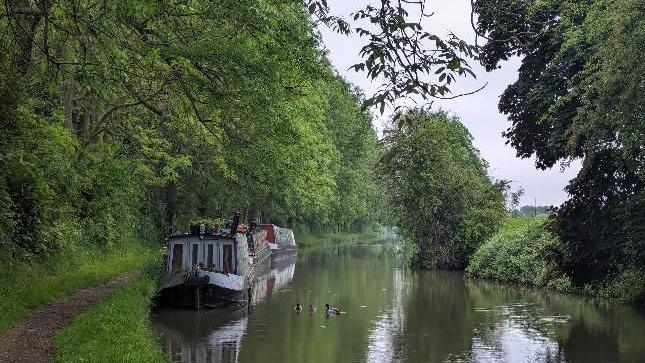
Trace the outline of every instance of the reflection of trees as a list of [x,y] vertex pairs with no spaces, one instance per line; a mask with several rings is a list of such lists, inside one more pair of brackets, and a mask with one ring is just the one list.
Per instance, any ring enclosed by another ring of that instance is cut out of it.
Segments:
[[[503,285],[477,280],[468,280],[466,284],[468,292],[468,298],[478,314],[475,335],[475,345],[481,345],[480,350],[494,349],[503,351],[507,357],[513,354],[521,354],[545,361],[558,361],[562,359],[569,361],[617,361],[631,355],[636,360],[642,359],[645,354],[645,348],[638,349],[635,340],[644,339],[642,327],[645,322],[642,316],[629,307],[610,307],[575,297],[534,289]],[[512,333],[514,340],[508,338]]]
[[[155,322],[168,325],[160,330],[169,352],[182,353],[194,361],[279,361],[297,362],[374,361],[442,362],[447,361],[645,361],[645,337],[643,316],[630,308],[620,307],[611,308],[579,298],[532,289],[464,279],[461,273],[411,271],[399,267],[392,257],[381,249],[341,247],[339,252],[334,248],[323,250],[298,252],[297,275],[274,265],[273,282],[274,289],[283,273],[290,291],[274,294],[256,306],[257,313],[249,318],[249,329],[242,333],[244,348],[240,350],[241,340],[232,338],[213,340],[213,333],[244,318],[244,314],[232,316],[219,310],[213,314],[199,314],[197,321],[186,318],[181,311],[174,311],[170,323],[160,316]],[[336,318],[326,319],[320,308],[325,302],[345,308],[348,313]],[[309,315],[306,311],[298,317],[293,311],[293,304],[298,301],[319,306],[319,312]]]
[[469,352],[472,342],[474,323],[473,311],[470,306],[462,275],[456,273],[432,271],[428,272],[414,272],[410,273],[411,293],[406,303],[407,316],[405,329],[406,333],[404,340],[407,361],[418,362],[443,361],[460,357]]
[[406,292],[405,275],[401,269],[394,270],[393,295],[391,308],[385,312],[379,317],[370,333],[368,340],[367,362],[387,362],[396,361],[405,355],[400,351],[404,348],[401,340],[404,333],[405,318],[404,301]]
[[[355,362],[366,362],[366,343],[374,320],[391,305],[394,277],[392,272],[395,268],[391,257],[372,247],[341,247],[339,253],[335,247],[312,250],[299,250],[295,277],[290,285],[290,293],[275,294],[257,307],[257,312],[253,324],[262,324],[260,329],[251,329],[245,338],[240,360],[246,362]],[[338,317],[325,318],[323,307],[325,303],[340,307],[348,312]],[[313,304],[318,306],[318,311],[311,315],[306,311],[297,316],[293,311],[293,304],[299,301],[304,305]]]

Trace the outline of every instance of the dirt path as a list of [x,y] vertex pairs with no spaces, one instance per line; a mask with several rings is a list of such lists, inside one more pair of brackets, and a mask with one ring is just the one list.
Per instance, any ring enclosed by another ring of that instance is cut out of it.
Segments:
[[116,288],[134,280],[139,276],[140,272],[136,272],[123,275],[111,281],[98,286],[82,289],[71,295],[32,311],[23,321],[0,337],[0,362],[51,362],[55,353],[55,348],[53,344],[53,338],[57,331],[63,327],[65,323],[75,316],[84,312]]

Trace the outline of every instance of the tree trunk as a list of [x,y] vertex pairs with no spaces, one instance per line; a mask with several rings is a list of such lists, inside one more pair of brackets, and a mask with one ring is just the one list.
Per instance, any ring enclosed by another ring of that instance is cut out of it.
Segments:
[[32,54],[35,37],[36,28],[42,16],[39,9],[32,8],[29,0],[22,0],[10,11],[19,11],[15,15],[16,25],[14,28],[14,33],[17,45],[19,50],[14,61],[16,66],[16,68],[21,75],[27,75],[29,66],[32,62]]
[[73,116],[75,93],[75,88],[72,81],[67,81],[63,86],[64,119],[66,128],[71,132],[74,133],[74,127]]
[[90,127],[94,113],[94,106],[91,99],[87,98],[85,101],[84,114],[81,131],[81,137],[85,144],[89,144],[89,133]]
[[164,224],[166,235],[169,236],[173,234],[173,230],[175,221],[176,209],[177,187],[176,182],[172,182],[166,186],[165,195],[165,203],[166,201]]

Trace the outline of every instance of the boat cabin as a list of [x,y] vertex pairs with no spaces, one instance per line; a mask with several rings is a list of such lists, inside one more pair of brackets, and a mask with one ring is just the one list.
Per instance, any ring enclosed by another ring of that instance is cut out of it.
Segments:
[[234,237],[217,235],[187,235],[171,236],[168,241],[167,265],[168,273],[172,274],[197,269],[227,273],[240,274],[246,266],[246,261],[248,257],[246,236],[242,234],[238,234]]

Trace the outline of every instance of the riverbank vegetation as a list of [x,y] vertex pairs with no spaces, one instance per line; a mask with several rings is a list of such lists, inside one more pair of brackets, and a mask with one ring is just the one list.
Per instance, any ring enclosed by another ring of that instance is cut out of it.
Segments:
[[548,217],[515,217],[506,219],[499,231],[480,246],[474,254],[465,272],[470,276],[517,284],[539,287],[566,293],[571,293],[628,303],[633,302],[640,303],[641,296],[645,294],[644,273],[635,269],[628,269],[613,279],[589,283],[579,286],[574,285],[571,279],[567,274],[560,272],[556,263],[558,257],[566,247],[564,242],[550,230]]
[[512,203],[505,204],[505,199],[511,199],[506,181],[494,181],[488,176],[486,162],[480,158],[465,127],[454,117],[449,117],[446,113],[415,110],[398,116],[386,133],[383,141],[384,149],[379,170],[392,207],[392,214],[405,240],[408,253],[411,257],[411,265],[416,268],[465,269],[470,276],[539,287],[624,302],[643,303],[645,294],[645,272],[628,264],[618,273],[582,283],[576,282],[570,270],[562,269],[570,247],[558,230],[562,216],[558,214],[538,217],[515,217],[521,214]]
[[151,261],[159,261],[159,252],[156,247],[125,243],[119,247],[105,251],[101,250],[79,249],[71,253],[58,253],[45,260],[34,260],[14,262],[10,264],[3,264],[0,270],[0,312],[0,334],[22,319],[33,309],[39,306],[50,303],[81,288],[106,282],[123,273],[139,270]]
[[472,138],[467,130],[457,118],[448,116],[445,112],[431,112],[416,110],[403,115],[385,132],[383,156],[380,167],[380,175],[389,195],[392,211],[402,236],[413,253],[412,266],[422,268],[465,269],[472,254],[483,241],[496,232],[505,214],[502,184],[495,184],[488,175],[486,164],[472,144]]
[[560,276],[560,279],[552,277],[553,265],[549,260],[549,253],[562,247],[562,241],[548,231],[545,225],[547,218],[543,217],[516,217],[506,219],[497,233],[483,243],[474,253],[466,271],[469,275],[489,279],[513,283],[550,287],[565,291],[572,289],[570,282],[565,276]]
[[480,51],[480,61],[490,71],[510,57],[519,56],[522,60],[517,81],[507,87],[500,99],[499,108],[513,123],[505,135],[520,157],[535,157],[537,168],[544,169],[560,164],[566,167],[574,159],[582,159],[582,169],[566,188],[570,198],[556,209],[548,229],[562,240],[561,251],[549,256],[557,271],[568,276],[574,286],[630,286],[636,302],[645,303],[645,180],[645,122],[642,97],[645,66],[640,59],[645,47],[645,8],[642,0],[618,0],[517,2],[510,0],[477,0],[472,4],[478,16],[476,30],[486,41]]
[[158,269],[154,268],[145,273],[137,280],[114,292],[108,297],[85,313],[78,316],[65,326],[55,337],[56,354],[54,362],[166,362],[167,360],[157,339],[152,330],[150,319],[150,311],[151,298],[156,290]]
[[[490,180],[485,174],[485,165],[466,142],[468,136],[445,141],[444,133],[437,131],[423,133],[428,118],[436,117],[437,113],[398,114],[385,137],[385,156],[382,160],[381,169],[396,212],[397,225],[413,250],[412,266],[428,268],[465,268],[473,257],[472,273],[496,279],[547,286],[563,286],[563,290],[645,304],[645,192],[644,155],[645,115],[641,100],[644,67],[638,56],[645,48],[643,3],[639,0],[552,1],[520,2],[509,0],[477,0],[472,3],[477,19],[473,26],[485,42],[478,50],[478,59],[490,72],[512,57],[519,56],[522,62],[517,81],[507,87],[500,99],[499,108],[512,123],[504,135],[522,158],[534,157],[537,169],[547,169],[559,165],[566,167],[575,160],[582,160],[582,169],[566,188],[570,198],[552,211],[544,223],[508,220],[496,236],[491,238],[506,217],[500,196],[507,192],[508,182]],[[422,125],[409,126],[410,119]],[[466,152],[454,153],[465,145]]]
[[123,249],[123,241],[162,241],[165,234],[185,231],[189,221],[199,217],[212,218],[238,211],[245,217],[292,226],[306,225],[313,230],[352,230],[381,221],[381,192],[371,175],[378,156],[378,144],[369,113],[361,108],[364,99],[361,93],[335,73],[322,50],[308,10],[299,2],[264,2],[247,4],[231,1],[168,4],[134,1],[94,5],[87,3],[40,4],[28,11],[13,2],[1,3],[1,49],[5,56],[0,61],[0,257],[4,261],[32,261],[40,265],[48,256],[81,254],[83,250]]

